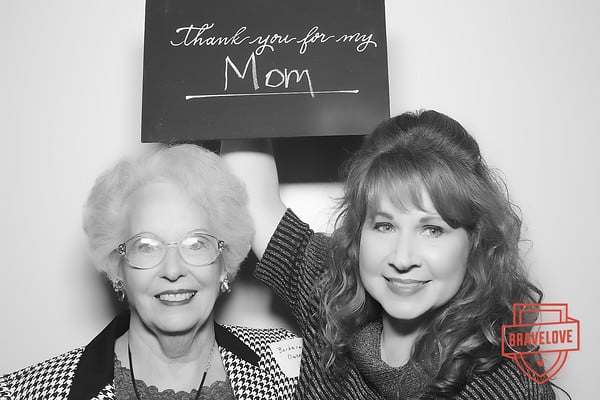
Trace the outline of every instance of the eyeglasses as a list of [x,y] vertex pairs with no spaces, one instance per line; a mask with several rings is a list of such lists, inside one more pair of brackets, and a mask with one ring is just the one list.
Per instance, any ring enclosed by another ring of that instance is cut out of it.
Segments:
[[195,230],[188,233],[180,240],[176,242],[166,242],[153,233],[146,232],[137,234],[125,242],[120,244],[116,250],[132,267],[139,269],[150,269],[155,267],[161,263],[165,258],[168,247],[176,247],[180,256],[184,261],[193,266],[206,266],[212,264],[222,252],[225,246],[225,242],[212,235],[206,233],[202,231]]

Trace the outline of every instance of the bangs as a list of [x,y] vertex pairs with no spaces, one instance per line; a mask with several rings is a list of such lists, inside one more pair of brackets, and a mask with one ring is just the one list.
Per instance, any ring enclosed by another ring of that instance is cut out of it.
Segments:
[[[465,228],[469,230],[473,229],[478,219],[475,211],[475,194],[472,185],[467,178],[470,174],[463,167],[451,166],[427,153],[414,154],[409,152],[403,154],[387,153],[382,155],[376,159],[368,170],[364,178],[364,202],[367,212],[378,207],[382,197],[387,195],[395,207],[403,211],[414,209],[425,211],[435,211],[453,228]],[[436,210],[425,209],[423,193],[428,194]]]

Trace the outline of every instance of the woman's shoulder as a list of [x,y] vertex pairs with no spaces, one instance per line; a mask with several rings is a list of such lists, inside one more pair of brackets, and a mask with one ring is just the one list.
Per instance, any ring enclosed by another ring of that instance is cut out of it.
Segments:
[[285,328],[255,328],[239,326],[226,326],[222,326],[234,335],[234,336],[252,350],[261,360],[258,364],[263,363],[277,365],[290,377],[296,377],[298,371],[287,373],[291,370],[299,370],[300,362],[303,346],[302,338]]
[[65,398],[69,391],[72,380],[80,358],[85,347],[80,347],[36,364],[21,369],[7,374],[0,377],[0,399],[11,398],[47,398],[46,394],[53,398]]
[[512,360],[504,360],[493,369],[485,373],[477,375],[473,378],[461,392],[459,399],[502,399],[509,398],[551,400],[555,399],[554,391],[549,383],[540,384],[526,376]]
[[299,376],[302,348],[302,339],[289,330],[282,328],[255,328],[239,326],[226,326],[222,327],[236,338],[230,342],[240,341],[242,346],[233,346],[234,342],[228,344],[232,346],[227,350],[227,344],[221,345],[224,364],[233,387],[252,386],[263,394],[264,398],[272,398],[291,399],[295,391]]
[[299,337],[290,330],[283,328],[258,328],[242,326],[228,325],[223,325],[223,326],[241,340],[246,343],[254,347],[253,345],[266,345],[284,340],[293,339],[299,339]]

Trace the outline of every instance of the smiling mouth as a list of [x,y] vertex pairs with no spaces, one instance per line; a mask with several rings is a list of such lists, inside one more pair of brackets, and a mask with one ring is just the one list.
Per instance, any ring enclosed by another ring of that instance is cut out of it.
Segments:
[[409,279],[391,278],[383,277],[388,283],[391,286],[400,290],[407,291],[414,291],[418,290],[426,285],[431,280],[419,280]]
[[195,295],[198,291],[188,290],[179,290],[175,291],[166,291],[153,296],[164,303],[180,304],[189,302]]

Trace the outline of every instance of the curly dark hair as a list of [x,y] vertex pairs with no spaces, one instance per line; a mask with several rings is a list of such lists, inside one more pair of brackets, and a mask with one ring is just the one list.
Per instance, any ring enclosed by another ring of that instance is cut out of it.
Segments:
[[[484,162],[476,141],[458,122],[439,112],[429,110],[402,114],[382,123],[367,137],[361,149],[350,159],[345,168],[345,191],[339,207],[340,212],[332,238],[331,264],[318,283],[321,300],[322,339],[324,343],[323,362],[328,369],[332,367],[338,355],[346,350],[351,334],[367,323],[380,317],[380,306],[365,289],[360,279],[358,258],[361,231],[369,206],[378,202],[382,193],[407,197],[418,207],[422,207],[422,194],[425,189],[441,217],[453,228],[463,228],[469,233],[470,245],[466,275],[458,292],[448,303],[433,312],[423,332],[415,344],[412,356],[429,363],[426,367],[434,378],[429,387],[430,393],[445,396],[456,394],[474,375],[488,371],[504,360],[500,352],[502,324],[511,324],[513,303],[540,303],[542,298],[542,291],[528,280],[519,252],[521,219],[517,208],[510,202],[506,185]],[[432,357],[434,351],[440,357]]]

